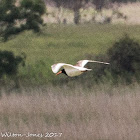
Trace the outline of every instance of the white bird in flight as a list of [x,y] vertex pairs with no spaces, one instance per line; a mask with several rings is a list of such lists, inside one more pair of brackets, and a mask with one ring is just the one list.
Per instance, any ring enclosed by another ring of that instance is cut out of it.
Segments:
[[[108,64],[107,65],[111,63],[97,61],[91,60],[81,60],[79,61],[78,61],[76,65],[73,65],[64,63],[60,63],[54,64],[51,66],[53,73],[58,73],[55,75],[58,75],[62,73],[70,77],[72,77],[80,75],[85,72],[90,71],[93,69],[89,69],[84,67],[88,62],[92,62],[104,64]],[[62,66],[63,68],[60,72],[59,70]]]

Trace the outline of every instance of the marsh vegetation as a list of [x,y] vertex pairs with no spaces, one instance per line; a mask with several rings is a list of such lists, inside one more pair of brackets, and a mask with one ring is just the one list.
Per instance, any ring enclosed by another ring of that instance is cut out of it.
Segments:
[[[107,85],[93,85],[93,87],[89,89],[88,88],[84,89],[83,87],[79,85],[75,88],[71,88],[67,86],[59,87],[42,87],[34,89],[22,89],[21,94],[14,92],[9,95],[6,94],[4,90],[1,91],[0,108],[0,126],[2,133],[7,132],[16,133],[27,134],[28,132],[37,134],[42,133],[53,132],[62,133],[62,137],[56,137],[53,139],[59,139],[64,140],[69,139],[73,140],[92,139],[96,140],[103,139],[112,139],[116,140],[127,139],[139,139],[140,135],[140,103],[140,93],[139,95],[140,88],[138,84],[133,85],[129,86],[124,86],[120,85],[115,87],[105,84]],[[39,139],[34,137],[30,137],[29,140]],[[27,139],[23,137],[19,139]]]

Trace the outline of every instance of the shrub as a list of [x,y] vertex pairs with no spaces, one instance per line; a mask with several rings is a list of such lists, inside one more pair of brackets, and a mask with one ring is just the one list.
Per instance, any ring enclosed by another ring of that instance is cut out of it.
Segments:
[[109,56],[109,60],[111,64],[111,69],[110,69],[112,74],[116,77],[117,76],[121,77],[127,81],[125,82],[129,81],[131,82],[133,75],[134,77],[136,73],[140,71],[140,65],[139,67],[140,59],[140,44],[136,41],[133,39],[132,39],[127,35],[126,34],[123,38],[118,41],[114,43],[113,47],[108,50],[107,55]]
[[16,56],[12,53],[14,52],[8,51],[0,51],[0,77],[2,77],[4,75],[10,76],[15,75],[17,75],[18,71],[19,64],[22,64],[24,67],[25,63],[25,54],[23,54],[20,56]]
[[[113,45],[107,52],[107,54],[95,56],[93,55],[88,55],[87,57],[88,59],[102,61],[111,63],[109,64],[111,65],[92,64],[90,64],[89,62],[88,67],[94,69],[89,73],[87,74],[88,78],[92,79],[93,83],[95,80],[96,84],[98,82],[111,82],[112,84],[123,83],[132,83],[133,79],[137,80],[137,83],[140,79],[140,56],[140,45],[138,42],[131,38],[127,35],[124,35],[121,40],[116,41]],[[85,78],[85,75],[84,76]]]

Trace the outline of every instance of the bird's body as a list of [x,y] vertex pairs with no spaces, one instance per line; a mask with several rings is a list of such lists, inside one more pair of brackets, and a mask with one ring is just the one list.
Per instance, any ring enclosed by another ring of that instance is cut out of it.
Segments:
[[[84,66],[89,62],[93,62],[105,64],[109,64],[109,63],[97,61],[89,60],[82,60],[78,61],[76,65],[74,65],[63,63],[58,63],[51,66],[53,72],[58,74],[55,75],[61,74],[59,73],[63,73],[70,77],[72,77],[80,75],[85,72],[87,71],[91,71],[92,69],[85,68]],[[65,68],[59,72],[58,72],[61,67]]]
[[63,66],[65,71],[68,76],[72,77],[80,75],[84,72],[93,70],[91,69],[89,69],[77,66],[70,65],[68,66],[69,65],[65,65]]

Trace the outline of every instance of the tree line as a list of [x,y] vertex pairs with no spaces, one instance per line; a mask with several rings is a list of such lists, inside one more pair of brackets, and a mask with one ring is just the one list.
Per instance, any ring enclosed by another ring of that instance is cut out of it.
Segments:
[[[44,25],[42,17],[46,12],[46,5],[48,4],[52,4],[59,9],[62,7],[68,9],[72,10],[74,14],[74,23],[79,25],[81,16],[80,11],[81,8],[86,8],[87,5],[93,5],[97,12],[101,12],[103,8],[110,8],[109,6],[114,3],[118,3],[122,2],[126,3],[127,2],[135,2],[140,1],[140,0],[0,0],[0,36],[3,41],[7,41],[11,36],[19,33],[25,30],[32,30],[35,32],[39,32],[41,31],[41,27]],[[127,18],[120,13],[118,13],[119,15],[125,18]],[[108,19],[107,17],[107,22],[110,21],[109,17]]]
[[101,11],[103,7],[104,8],[108,8],[109,6],[110,5],[114,3],[123,3],[132,2],[136,2],[140,1],[140,0],[43,0],[47,3],[45,4],[52,4],[52,3],[59,9],[60,7],[67,8],[71,10],[73,10],[74,16],[74,22],[75,24],[79,24],[80,18],[81,17],[80,14],[80,9],[85,7],[88,4],[93,4],[95,8],[97,11]]

